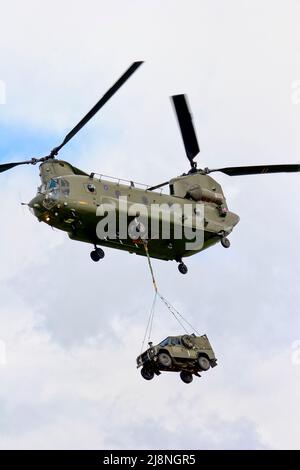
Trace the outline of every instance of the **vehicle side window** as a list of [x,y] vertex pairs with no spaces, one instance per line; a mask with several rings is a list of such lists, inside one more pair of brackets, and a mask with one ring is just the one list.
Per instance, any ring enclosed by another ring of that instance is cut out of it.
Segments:
[[171,339],[171,345],[174,346],[179,345],[180,343],[180,342],[179,338],[174,338],[176,337],[172,338]]

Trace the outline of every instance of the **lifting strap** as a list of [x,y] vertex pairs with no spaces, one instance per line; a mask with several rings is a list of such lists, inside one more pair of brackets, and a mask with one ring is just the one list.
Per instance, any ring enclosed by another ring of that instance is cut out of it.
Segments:
[[143,243],[146,254],[151,275],[155,294],[152,306],[150,313],[146,330],[142,345],[142,351],[143,349],[146,338],[148,331],[148,344],[150,341],[151,335],[155,310],[155,306],[157,297],[158,295],[167,308],[184,330],[186,334],[190,334],[189,333],[185,326],[183,322],[184,322],[194,331],[199,335],[199,334],[193,326],[162,296],[158,290],[152,266],[151,260],[148,249],[148,241],[144,239]]
[[152,278],[152,280],[155,292],[158,293],[158,291],[156,283],[152,266],[151,261],[149,254],[148,247],[148,242],[146,241],[144,241],[144,246],[147,257],[148,262]]
[[157,292],[155,292],[155,293],[152,305],[149,316],[147,325],[142,343],[141,348],[140,354],[142,354],[146,340],[147,334],[148,332],[148,339],[147,343],[149,344],[151,340],[151,335],[152,331],[153,321],[155,311],[155,307],[157,298]]

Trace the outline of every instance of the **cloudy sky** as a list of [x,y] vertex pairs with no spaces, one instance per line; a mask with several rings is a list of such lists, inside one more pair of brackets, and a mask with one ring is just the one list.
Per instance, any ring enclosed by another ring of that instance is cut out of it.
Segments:
[[[188,260],[189,275],[180,275],[175,263],[153,261],[160,290],[202,333],[208,333],[220,365],[187,387],[176,374],[164,374],[146,383],[135,368],[135,358],[139,354],[153,295],[146,259],[108,249],[103,263],[91,263],[88,245],[70,241],[66,235],[39,224],[19,202],[31,200],[39,183],[37,168],[25,167],[0,175],[0,381],[0,448],[56,448],[237,449],[300,448],[300,397],[299,240],[299,174],[234,177],[216,175],[224,188],[229,206],[242,220],[230,237],[232,245],[229,251],[217,246]],[[299,1],[181,0],[135,0],[36,1],[0,0],[0,161],[9,161],[47,154],[135,59],[146,62],[84,130],[60,154],[82,169],[155,184],[188,170],[188,164],[168,96],[177,93],[188,93],[201,148],[199,165],[212,167],[247,164],[300,162],[300,62]],[[158,304],[152,338],[156,343],[168,335],[182,333],[163,306]]]

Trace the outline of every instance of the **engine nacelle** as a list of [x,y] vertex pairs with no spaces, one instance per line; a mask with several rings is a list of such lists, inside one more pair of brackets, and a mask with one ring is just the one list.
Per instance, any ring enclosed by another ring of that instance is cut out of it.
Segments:
[[219,206],[223,206],[227,208],[225,199],[220,184],[208,175],[199,172],[174,178],[170,182],[170,191],[172,195],[179,197],[192,199],[197,202],[200,201],[217,204]]
[[188,190],[187,195],[195,201],[197,202],[199,201],[215,203],[215,204],[220,205],[224,204],[224,198],[222,194],[203,188],[198,185],[195,185]]

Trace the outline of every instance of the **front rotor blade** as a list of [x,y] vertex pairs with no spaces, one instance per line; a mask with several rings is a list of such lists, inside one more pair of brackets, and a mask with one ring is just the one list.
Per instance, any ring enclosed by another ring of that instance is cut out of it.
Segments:
[[193,167],[193,159],[200,151],[196,135],[191,116],[185,95],[181,94],[182,95],[176,95],[171,97],[177,117],[183,140],[187,156]]
[[208,173],[218,171],[226,174],[230,176],[250,175],[261,174],[273,173],[292,172],[300,172],[300,164],[281,164],[279,165],[265,165],[253,166],[231,167],[223,168],[210,170],[210,169],[204,170]]
[[90,120],[104,105],[116,92],[128,79],[137,69],[144,61],[137,61],[132,64],[129,68],[117,81],[104,95],[96,104],[83,118],[66,136],[62,143],[59,146],[52,150],[51,155],[56,155],[62,147],[72,139]]
[[17,166],[22,165],[29,164],[33,163],[31,159],[30,161],[18,162],[12,163],[0,164],[0,173],[7,171]]

